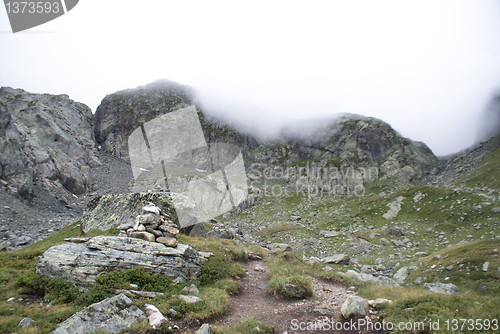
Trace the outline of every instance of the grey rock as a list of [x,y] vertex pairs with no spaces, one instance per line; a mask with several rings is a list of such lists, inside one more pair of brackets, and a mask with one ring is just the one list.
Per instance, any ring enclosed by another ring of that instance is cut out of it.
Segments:
[[28,317],[24,317],[18,324],[18,327],[24,328],[29,327],[31,327],[35,321],[35,320],[32,319]]
[[210,334],[212,333],[211,328],[209,324],[204,324],[194,333],[197,334]]
[[208,230],[210,230],[213,226],[212,224],[204,223],[200,223],[193,225],[193,226],[189,232],[189,235],[195,237],[206,237],[207,235]]
[[[157,216],[160,215],[161,211],[161,208],[153,204],[151,204],[144,206],[142,209],[142,213],[145,214],[153,214]],[[153,218],[154,220],[154,217]]]
[[320,233],[324,236],[322,237],[328,238],[335,237],[339,235],[340,233],[336,231],[321,231]]
[[426,289],[430,290],[437,293],[450,294],[459,294],[459,290],[457,286],[455,284],[449,283],[424,283],[423,287]]
[[380,242],[385,245],[390,245],[390,241],[388,239],[384,238],[380,238]]
[[198,295],[199,293],[199,289],[195,286],[197,285],[192,284],[188,287],[184,287],[182,290],[182,292],[188,293],[190,295]]
[[347,319],[354,318],[360,318],[366,316],[368,312],[368,301],[361,297],[357,296],[353,296],[347,298],[344,302],[341,307],[341,312],[343,317]]
[[453,270],[454,266],[452,265],[450,265],[445,268],[449,271]]
[[209,238],[222,239],[233,239],[235,235],[235,233],[234,232],[230,230],[225,228],[216,227],[212,229],[205,235]]
[[100,331],[108,333],[118,333],[132,325],[137,321],[146,319],[144,312],[137,307],[129,298],[121,294],[93,304],[72,316],[57,327],[58,328],[50,333],[55,334],[69,334],[92,333],[96,331]]
[[397,286],[399,285],[395,280],[388,277],[382,276],[377,277],[370,274],[363,273],[359,273],[352,270],[348,270],[344,275],[359,282],[372,284],[377,285]]
[[80,243],[85,243],[90,240],[90,238],[82,237],[77,237],[75,238],[68,238],[64,239],[65,242]]
[[401,209],[401,206],[404,199],[404,197],[400,196],[399,196],[392,202],[387,205],[389,208],[389,210],[385,213],[383,215],[384,218],[388,220],[394,219],[397,215]]
[[29,244],[32,240],[32,238],[28,236],[20,236],[16,241],[16,246],[21,246]]
[[158,310],[156,306],[149,304],[145,304],[146,315],[148,319],[150,326],[154,329],[158,328],[163,323],[169,322],[168,321],[168,319],[164,317],[162,313]]
[[406,248],[407,245],[406,244],[404,241],[395,239],[391,241],[393,245],[399,248]]
[[23,198],[30,199],[34,196],[36,187],[40,186],[47,191],[49,195],[69,203],[73,198],[73,194],[79,195],[85,193],[91,189],[91,182],[89,176],[90,168],[97,167],[100,163],[96,156],[94,136],[92,129],[92,112],[86,105],[74,101],[65,95],[33,94],[20,89],[15,89],[4,87],[0,89],[0,146],[1,150],[0,159],[0,178],[8,182],[8,189]]
[[340,264],[348,265],[350,261],[350,257],[344,254],[337,254],[333,255],[323,259],[322,261],[323,263]]
[[160,243],[168,247],[177,247],[178,245],[178,241],[176,238],[168,237],[161,237],[156,239],[156,242]]
[[133,228],[135,224],[133,221],[128,221],[130,222],[123,223],[117,226],[117,229],[120,230],[127,231],[129,229]]
[[491,209],[491,212],[495,214],[496,214],[500,213],[500,207],[495,207]]
[[149,227],[146,227],[146,232],[147,232],[154,235],[157,238],[163,237],[163,233],[161,231],[153,229]]
[[162,296],[165,294],[161,292],[148,291],[132,290],[122,289],[118,289],[117,288],[116,293],[120,293],[127,294],[137,297],[148,298],[153,298],[158,296]]
[[485,262],[482,267],[482,271],[485,272],[487,272],[489,268],[489,262]]
[[174,221],[175,212],[171,198],[167,193],[134,193],[130,194],[115,194],[100,196],[93,199],[89,202],[81,220],[81,228],[85,233],[91,230],[96,229],[105,231],[109,229],[127,224],[134,224],[137,216],[141,214],[143,208],[146,204],[151,202],[156,203],[158,207],[161,207],[162,213],[169,221]]
[[150,233],[143,231],[135,231],[128,234],[129,237],[134,238],[140,239],[151,242],[155,242],[156,239],[154,235]]
[[202,301],[202,299],[196,296],[190,295],[177,295],[177,297],[184,301],[184,302],[188,304],[193,304]]
[[427,257],[429,254],[426,252],[417,252],[416,251],[415,256],[422,257]]
[[[150,228],[154,229],[158,227],[161,223],[161,218],[159,215],[151,213],[144,213],[136,217],[136,222]],[[157,208],[156,206],[153,207]]]
[[284,243],[274,243],[268,246],[271,252],[280,252],[291,251],[292,249],[293,248],[289,245]]
[[414,284],[417,285],[418,285],[422,284],[423,280],[422,277],[418,277],[414,280]]
[[404,283],[408,277],[410,273],[410,270],[408,269],[409,268],[405,266],[401,268],[393,275],[394,280],[400,284]]
[[159,243],[154,243],[134,238],[122,237],[107,237],[100,236],[91,239],[85,244],[66,243],[49,248],[43,255],[38,258],[36,272],[42,276],[69,279],[82,286],[91,286],[98,275],[114,270],[124,270],[132,268],[142,268],[146,271],[163,274],[178,282],[182,282],[195,280],[201,272],[201,266],[207,260],[190,246],[179,244],[176,248],[168,247]]
[[387,230],[386,233],[390,235],[399,237],[404,235],[404,232],[399,228],[394,227]]

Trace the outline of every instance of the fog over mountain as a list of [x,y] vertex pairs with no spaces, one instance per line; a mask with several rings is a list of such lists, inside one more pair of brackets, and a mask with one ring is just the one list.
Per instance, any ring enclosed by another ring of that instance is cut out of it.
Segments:
[[[86,103],[94,112],[106,94],[135,87],[164,78],[195,87],[201,104],[209,113],[264,137],[273,137],[289,124],[308,124],[316,119],[333,118],[344,112],[380,118],[389,123],[404,136],[427,143],[438,156],[462,150],[490,133],[491,123],[487,111],[492,97],[500,91],[500,3],[495,0],[447,0],[315,1],[311,3],[300,1],[255,1],[244,3],[229,1],[149,1],[144,5],[129,0],[84,1],[63,17],[22,33],[10,34],[6,13],[0,10],[0,44],[2,48],[0,67],[0,85],[25,89],[32,92],[70,95],[72,99]],[[299,134],[307,130],[294,126]]]

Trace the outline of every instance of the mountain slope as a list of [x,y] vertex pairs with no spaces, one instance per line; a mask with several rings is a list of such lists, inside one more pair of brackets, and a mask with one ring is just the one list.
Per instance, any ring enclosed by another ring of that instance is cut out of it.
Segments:
[[[285,129],[282,138],[272,141],[262,142],[250,135],[231,128],[222,121],[212,118],[201,111],[199,115],[207,142],[221,142],[234,144],[241,148],[247,167],[253,163],[268,164],[284,167],[297,164],[319,161],[336,161],[336,167],[375,167],[388,177],[394,177],[405,182],[420,179],[431,172],[438,159],[425,144],[414,142],[407,138],[403,138],[386,123],[382,121],[357,115],[347,115],[341,118],[324,121],[320,120],[314,130],[294,133]],[[118,92],[107,96],[97,110],[95,117],[95,134],[98,145],[102,145],[102,149],[127,161],[128,157],[127,139],[130,134],[142,124],[159,116],[195,102],[196,93],[188,87],[167,81],[163,81],[136,88]]]

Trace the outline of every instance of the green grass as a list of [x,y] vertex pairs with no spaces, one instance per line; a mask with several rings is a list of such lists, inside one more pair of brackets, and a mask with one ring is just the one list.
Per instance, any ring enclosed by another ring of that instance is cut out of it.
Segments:
[[[479,296],[475,294],[466,292],[459,295],[454,295],[438,294],[422,288],[413,288],[405,287],[393,288],[377,286],[363,286],[359,289],[358,293],[365,297],[372,299],[379,298],[385,298],[395,301],[391,304],[385,304],[378,307],[379,315],[378,321],[390,322],[394,324],[412,322],[423,322],[425,325],[425,329],[413,332],[401,330],[394,331],[394,333],[457,333],[457,331],[447,330],[444,325],[448,321],[455,319],[487,319],[491,320],[500,318],[500,311],[498,307],[500,300],[500,296],[489,297]],[[439,331],[430,330],[429,323],[440,321],[441,327]],[[493,333],[493,331],[485,331],[485,333]]]
[[289,295],[287,290],[283,287],[288,284],[292,284],[304,290],[305,297],[311,297],[313,294],[311,280],[305,271],[301,267],[303,264],[300,258],[293,253],[284,253],[275,257],[271,257],[266,259],[270,269],[270,273],[269,290],[276,295],[283,298],[289,298],[294,297]]
[[[421,260],[422,264],[417,271],[412,273],[409,277],[410,282],[417,277],[422,277],[424,282],[452,282],[458,286],[461,291],[467,291],[482,295],[500,296],[500,274],[497,269],[500,267],[500,259],[497,253],[493,251],[500,248],[500,240],[487,240],[485,241],[477,241],[453,246],[439,251]],[[489,268],[487,272],[482,272],[482,267],[485,262],[489,262]],[[454,268],[450,270],[446,269],[450,265]],[[435,265],[435,269],[430,268]],[[435,258],[436,255],[441,258]],[[449,279],[445,280],[447,276]]]
[[[455,333],[456,331],[445,329],[443,324],[454,319],[500,319],[500,284],[500,275],[497,270],[500,265],[500,261],[494,250],[499,248],[500,240],[487,240],[453,246],[439,251],[421,260],[422,264],[417,271],[409,276],[408,282],[412,282],[417,277],[422,277],[424,282],[454,283],[459,287],[460,295],[453,295],[437,294],[421,287],[413,286],[393,288],[365,285],[360,288],[359,293],[365,297],[372,299],[379,298],[386,298],[394,301],[394,304],[387,304],[380,307],[381,314],[379,320],[395,323],[411,321],[425,323],[427,328],[417,333],[426,333],[430,332],[428,325],[430,321],[441,323],[441,330],[436,333]],[[485,261],[490,261],[490,266],[488,272],[482,272],[482,266]],[[450,265],[455,267],[451,270],[445,269]],[[396,333],[405,333],[405,331],[396,331]],[[431,265],[437,265],[433,270]],[[437,254],[441,258],[434,258]]]
[[[195,283],[198,287],[203,301],[189,306],[172,295],[182,294],[181,290],[186,284],[173,285],[167,277],[157,274],[149,274],[141,270],[134,269],[109,273],[99,276],[93,286],[83,293],[69,281],[40,277],[35,271],[37,257],[50,247],[64,242],[66,238],[80,237],[81,233],[79,223],[77,222],[66,227],[46,239],[16,251],[0,253],[0,283],[2,287],[0,291],[0,333],[48,333],[56,328],[57,324],[88,305],[114,295],[116,289],[130,289],[130,284],[139,285],[135,290],[165,292],[164,296],[155,297],[153,301],[164,314],[168,315],[171,308],[178,309],[177,314],[188,319],[207,319],[224,312],[229,305],[230,295],[238,292],[239,282],[235,279],[243,274],[243,268],[237,261],[245,261],[249,254],[244,248],[239,246],[232,240],[226,240],[195,238],[179,235],[180,241],[192,246],[197,250],[210,252],[214,254],[202,268],[202,273]],[[34,326],[29,329],[19,329],[17,325],[23,317],[30,317],[36,321]],[[95,231],[88,232],[84,237],[91,237],[99,235],[116,235],[117,231],[113,229],[107,232]],[[131,297],[140,306],[152,300]],[[10,297],[23,298],[23,301],[6,302]],[[50,300],[52,304],[47,306]]]

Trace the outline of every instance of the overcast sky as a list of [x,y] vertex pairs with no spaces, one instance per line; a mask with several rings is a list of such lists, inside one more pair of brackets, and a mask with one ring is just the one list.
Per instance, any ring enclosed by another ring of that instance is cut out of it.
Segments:
[[427,143],[438,156],[455,152],[474,143],[483,112],[493,94],[500,91],[500,0],[408,0],[250,1],[82,0],[75,8],[60,18],[24,32],[12,34],[4,8],[0,8],[0,86],[9,86],[33,92],[62,93],[95,109],[106,94],[165,78],[198,88],[204,106],[212,112],[262,133],[274,133],[285,124],[348,112],[377,117],[389,123],[403,135]]

